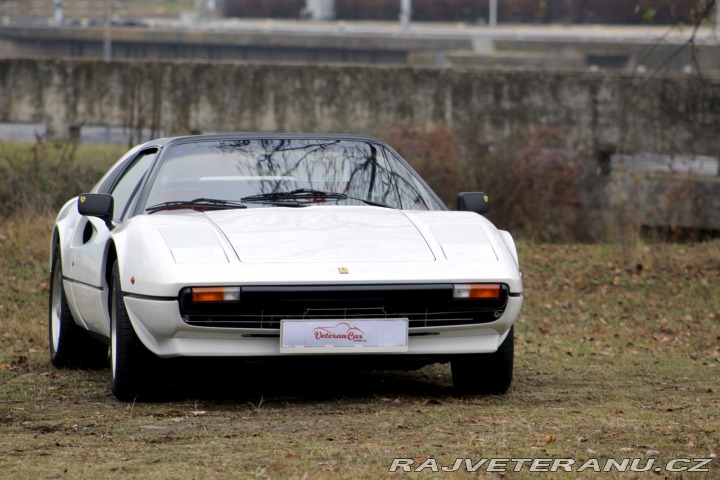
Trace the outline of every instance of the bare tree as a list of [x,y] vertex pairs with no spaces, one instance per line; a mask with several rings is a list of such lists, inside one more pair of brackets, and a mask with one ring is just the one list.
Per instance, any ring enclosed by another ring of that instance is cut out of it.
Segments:
[[698,5],[698,9],[696,13],[692,27],[692,32],[689,39],[681,45],[658,66],[654,73],[654,75],[661,71],[680,54],[687,49],[689,49],[691,61],[695,71],[700,77],[702,74],[697,55],[698,46],[697,43],[697,37],[700,27],[711,19],[712,15],[716,12],[716,21],[719,25],[716,25],[716,31],[720,31],[720,8],[716,8],[717,0],[699,0]]

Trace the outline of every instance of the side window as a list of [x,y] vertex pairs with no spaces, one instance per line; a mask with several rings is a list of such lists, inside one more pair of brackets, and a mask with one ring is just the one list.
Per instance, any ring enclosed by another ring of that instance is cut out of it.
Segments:
[[113,215],[115,222],[124,217],[127,208],[130,201],[136,194],[142,180],[152,161],[157,154],[157,150],[150,150],[140,153],[133,163],[123,174],[110,193],[114,198],[114,210]]

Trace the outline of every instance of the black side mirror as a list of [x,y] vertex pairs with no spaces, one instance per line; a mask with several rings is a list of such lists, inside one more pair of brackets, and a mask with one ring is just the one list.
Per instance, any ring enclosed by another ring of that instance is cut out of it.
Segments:
[[78,213],[84,216],[90,216],[99,218],[105,222],[109,229],[113,228],[112,222],[114,206],[114,199],[111,195],[105,194],[81,194],[78,199]]
[[489,209],[489,198],[487,194],[483,192],[463,192],[458,194],[457,201],[457,211],[471,211],[483,215],[487,213]]

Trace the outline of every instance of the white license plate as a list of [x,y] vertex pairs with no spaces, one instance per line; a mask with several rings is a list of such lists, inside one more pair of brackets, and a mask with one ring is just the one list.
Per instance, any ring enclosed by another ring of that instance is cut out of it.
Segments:
[[408,319],[403,318],[395,319],[357,319],[349,320],[343,319],[331,320],[282,320],[280,328],[280,353],[361,353],[384,352],[406,352],[408,348]]

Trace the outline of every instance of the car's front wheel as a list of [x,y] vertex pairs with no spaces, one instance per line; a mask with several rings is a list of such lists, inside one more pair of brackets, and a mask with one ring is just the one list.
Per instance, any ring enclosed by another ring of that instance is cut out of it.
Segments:
[[472,394],[498,394],[505,393],[511,385],[512,379],[514,355],[514,327],[511,327],[506,338],[496,352],[488,354],[477,354],[459,355],[450,361],[454,386],[459,393]]
[[66,298],[63,283],[63,275],[60,251],[56,246],[53,253],[53,260],[50,278],[48,330],[51,363],[58,368],[73,367],[98,368],[106,364],[108,352],[107,345],[91,337],[88,333],[75,323]]
[[116,261],[113,266],[111,281],[110,301],[111,339],[110,355],[111,359],[112,389],[113,394],[121,401],[130,401],[147,396],[150,392],[157,359],[142,343],[138,337],[130,321],[121,289],[119,269]]

